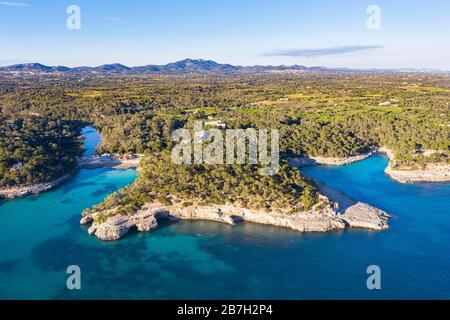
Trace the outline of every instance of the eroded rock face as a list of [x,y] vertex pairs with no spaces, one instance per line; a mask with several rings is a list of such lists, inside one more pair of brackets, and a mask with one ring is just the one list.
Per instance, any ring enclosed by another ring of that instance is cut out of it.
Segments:
[[158,228],[158,223],[156,218],[154,214],[153,216],[147,218],[141,221],[139,221],[136,225],[138,231],[143,232],[148,232],[157,228]]
[[246,209],[242,209],[242,214],[240,215],[244,221],[250,222],[288,228],[302,232],[324,232],[345,229],[345,224],[338,217],[335,211],[330,207],[328,206],[324,208],[312,210],[295,214],[289,214],[277,212],[272,212],[258,211]]
[[383,230],[388,229],[388,219],[391,217],[385,212],[368,204],[357,201],[349,196],[335,189],[329,187],[317,180],[316,184],[322,194],[332,201],[335,205],[334,210],[339,213],[339,218],[347,227],[356,228],[361,228],[373,230]]
[[387,228],[388,215],[383,211],[363,203],[345,203],[347,207],[340,209],[334,202],[323,202],[327,204],[311,209],[310,211],[291,214],[282,211],[268,212],[261,210],[253,210],[233,205],[197,206],[183,207],[179,205],[166,206],[158,203],[148,203],[137,214],[129,216],[117,215],[107,219],[104,223],[98,224],[94,222],[93,226],[89,229],[89,233],[96,236],[102,240],[108,241],[117,240],[124,236],[132,227],[137,227],[138,231],[148,232],[158,227],[157,219],[163,219],[178,220],[182,219],[191,220],[205,220],[216,221],[233,225],[241,221],[270,225],[288,228],[302,232],[324,232],[342,230],[348,227],[361,228],[376,230],[383,230]]
[[124,236],[128,232],[130,228],[124,224],[117,224],[111,221],[108,221],[98,226],[95,232],[95,235],[100,239],[105,241],[109,241],[118,240]]
[[89,214],[85,216],[80,220],[80,224],[82,225],[85,225],[93,222],[93,217]]
[[296,214],[290,214],[285,212],[277,211],[268,212],[263,210],[254,210],[232,205],[221,205],[219,206],[205,206],[186,208],[173,207],[164,209],[167,213],[165,214],[179,219],[200,220],[209,220],[227,223],[233,225],[240,221],[244,221],[289,228],[303,232],[322,232],[339,229],[343,229],[345,225],[338,217],[336,213],[329,207],[322,209],[311,210],[307,212],[303,212]]
[[[290,213],[287,209],[280,209],[273,211],[250,209],[237,205],[210,205],[210,206],[195,204],[185,207],[180,204],[170,205],[163,205],[157,202],[145,204],[139,212],[131,216],[114,215],[114,210],[98,213],[97,215],[111,216],[104,223],[98,224],[94,222],[93,226],[89,229],[89,233],[103,240],[117,240],[127,233],[131,227],[136,227],[140,231],[148,232],[158,227],[157,219],[184,220],[207,220],[225,223],[232,225],[242,221],[288,228],[301,232],[324,232],[340,230],[347,228],[361,228],[373,230],[384,230],[388,228],[388,220],[390,216],[385,212],[367,204],[359,202],[339,191],[328,187],[316,180],[320,193],[320,203],[307,212]],[[96,217],[94,213],[94,217],[87,216],[83,218],[82,223]]]
[[122,215],[116,215],[99,224],[95,222],[94,223],[89,230],[89,234],[97,236],[100,240],[109,241],[117,240],[124,236],[131,228],[135,227],[142,232],[148,232],[158,227],[158,225],[154,211],[146,209],[144,209],[135,214],[130,216]]
[[234,215],[230,209],[234,206],[195,206],[185,207],[174,205],[176,206],[162,206],[158,204],[147,204],[146,206],[150,208],[154,211],[158,218],[164,218],[174,220],[182,219],[183,220],[204,220],[215,221],[229,224],[233,225],[239,220],[237,215]]

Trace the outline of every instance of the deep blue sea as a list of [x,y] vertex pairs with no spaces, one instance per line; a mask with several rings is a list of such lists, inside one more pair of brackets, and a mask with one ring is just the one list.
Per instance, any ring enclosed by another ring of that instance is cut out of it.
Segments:
[[[133,232],[118,242],[102,242],[87,234],[87,227],[79,225],[81,210],[101,201],[110,193],[132,182],[136,176],[135,170],[113,170],[109,169],[81,170],[72,180],[53,191],[28,198],[0,203],[0,299],[267,299],[334,299],[429,298],[450,299],[450,184],[427,184],[405,185],[394,182],[383,174],[388,160],[383,156],[376,156],[365,161],[339,168],[313,167],[304,170],[305,174],[316,178],[356,198],[381,208],[394,215],[390,230],[383,232],[370,232],[359,230],[321,234],[303,234],[287,229],[244,223],[234,227],[214,222],[191,222],[163,223],[159,229],[147,234]],[[80,265],[82,290],[71,291],[66,288],[66,270],[69,265]],[[380,265],[382,290],[368,291],[366,268],[371,265]],[[87,139],[91,151],[99,143],[94,139]]]

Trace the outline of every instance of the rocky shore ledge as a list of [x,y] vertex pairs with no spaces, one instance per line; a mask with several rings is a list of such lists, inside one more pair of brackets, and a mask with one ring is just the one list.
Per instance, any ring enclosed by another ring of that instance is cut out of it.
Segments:
[[418,170],[414,169],[410,170],[397,170],[393,169],[395,162],[395,156],[392,150],[383,147],[379,149],[379,153],[384,153],[389,157],[390,161],[389,165],[386,169],[385,172],[388,176],[397,181],[401,183],[433,182],[450,182],[450,165],[443,163],[431,163],[426,165],[424,169]]
[[30,186],[20,187],[5,189],[0,189],[0,199],[4,198],[5,199],[12,199],[19,198],[34,194],[38,194],[47,191],[60,185],[70,179],[72,175],[65,175],[65,176],[50,182],[32,185]]
[[393,151],[385,147],[380,148],[361,155],[344,158],[324,157],[301,157],[289,159],[289,165],[300,168],[303,167],[319,165],[342,166],[364,160],[374,155],[382,153],[388,156],[390,160],[389,166],[386,168],[385,173],[390,177],[398,182],[403,183],[430,182],[450,182],[450,165],[443,163],[431,163],[426,165],[425,169],[419,170],[407,170],[409,169],[397,170],[393,169],[395,162],[395,155]]
[[450,182],[450,165],[444,164],[428,164],[424,170],[393,170],[390,165],[385,171],[388,176],[397,181],[403,183],[432,182]]
[[[117,240],[124,236],[132,227],[142,232],[148,232],[157,228],[159,219],[182,220],[204,220],[215,221],[233,225],[243,221],[288,228],[301,232],[325,232],[343,230],[347,228],[361,228],[379,231],[388,229],[388,220],[390,216],[385,212],[367,204],[355,201],[343,194],[322,186],[327,196],[322,196],[322,203],[308,211],[294,214],[289,214],[281,210],[270,212],[262,210],[253,210],[233,205],[220,205],[208,206],[194,205],[186,208],[180,205],[163,205],[159,203],[146,203],[138,213],[131,215],[114,214],[114,211],[96,213],[92,216],[84,216],[81,221],[82,225],[94,222],[88,231],[90,235],[94,235],[103,241],[112,241]],[[97,215],[109,217],[100,223],[95,222]]]
[[289,159],[289,164],[294,167],[303,167],[319,165],[342,166],[350,164],[364,160],[378,153],[378,150],[375,149],[363,154],[355,156],[342,158],[334,157],[325,157],[317,156],[305,157],[301,157],[293,158]]

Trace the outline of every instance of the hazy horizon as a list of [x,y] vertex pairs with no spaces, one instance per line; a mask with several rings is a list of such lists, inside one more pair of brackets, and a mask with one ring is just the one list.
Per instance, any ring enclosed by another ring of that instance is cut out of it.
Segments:
[[[17,65],[36,64],[40,64],[49,67],[58,67],[81,68],[85,67],[88,68],[93,68],[102,66],[107,65],[114,65],[116,64],[131,68],[138,67],[148,66],[152,65],[157,66],[164,66],[168,64],[173,63],[179,62],[184,60],[211,61],[224,65],[229,63],[225,62],[217,61],[209,59],[199,58],[186,58],[181,60],[175,61],[170,61],[166,63],[162,64],[158,64],[148,63],[140,65],[127,65],[120,62],[115,62],[107,63],[96,65],[76,65],[72,66],[62,65],[58,65],[44,64],[38,61],[32,61],[3,65],[0,64],[0,67],[7,67]],[[432,68],[417,68],[413,67],[399,68],[386,68],[368,67],[364,68],[338,67],[332,67],[317,65],[300,65],[309,68],[323,68],[336,69],[363,70],[422,70],[426,70],[446,72],[450,72],[450,69]],[[232,65],[238,67],[253,67],[258,65],[252,64],[254,65]],[[284,66],[289,67],[295,65],[280,64],[282,65],[260,65],[263,66]]]
[[[321,0],[313,2],[299,1],[249,0],[244,3],[234,0],[221,3],[214,1],[200,0],[187,2],[179,0],[159,1],[144,1],[138,0],[107,2],[100,0],[61,1],[56,4],[49,0],[22,0],[18,1],[0,1],[0,28],[8,31],[0,33],[0,40],[4,45],[0,54],[0,66],[24,63],[39,63],[52,66],[61,65],[70,67],[89,66],[118,63],[132,67],[152,64],[161,65],[189,58],[211,60],[221,63],[246,66],[259,65],[296,65],[362,69],[397,69],[408,68],[450,70],[450,43],[444,39],[450,39],[448,16],[450,4],[438,0],[422,1],[399,0],[394,3],[386,0],[368,1],[351,1]],[[66,23],[71,14],[67,12],[68,7],[74,4],[81,8],[80,29],[68,30]],[[380,10],[375,27],[368,27],[368,21],[374,17],[373,5]]]

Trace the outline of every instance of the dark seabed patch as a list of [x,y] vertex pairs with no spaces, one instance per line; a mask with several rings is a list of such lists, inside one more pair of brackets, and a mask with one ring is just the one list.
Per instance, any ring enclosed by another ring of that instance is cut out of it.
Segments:
[[96,197],[103,196],[101,195],[109,194],[117,190],[117,186],[114,184],[102,184],[102,186],[91,193],[91,196]]
[[0,272],[9,273],[13,272],[17,267],[19,264],[21,260],[22,259],[15,259],[11,260],[0,263]]
[[66,195],[71,192],[77,189],[78,189],[89,187],[98,185],[94,182],[84,182],[82,183],[73,183],[65,185],[62,189],[61,187],[61,193],[62,195]]

